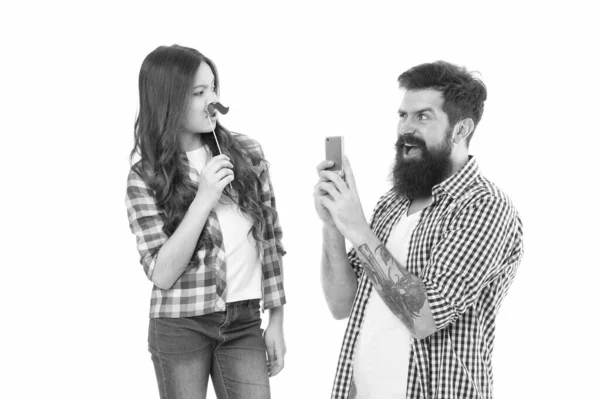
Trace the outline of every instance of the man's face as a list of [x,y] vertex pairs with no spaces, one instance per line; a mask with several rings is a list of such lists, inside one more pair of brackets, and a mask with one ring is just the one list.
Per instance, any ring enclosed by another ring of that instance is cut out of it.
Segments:
[[432,89],[404,91],[399,109],[398,138],[396,145],[396,158],[392,174],[392,178],[395,190],[399,194],[411,198],[425,197],[431,195],[431,188],[441,182],[447,177],[451,169],[451,155],[453,147],[452,134],[453,129],[449,125],[447,114],[442,109],[444,101],[440,92]]

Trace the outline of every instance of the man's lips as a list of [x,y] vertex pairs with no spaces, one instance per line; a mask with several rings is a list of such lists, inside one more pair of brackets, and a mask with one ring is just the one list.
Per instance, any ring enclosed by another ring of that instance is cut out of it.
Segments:
[[401,143],[401,147],[405,156],[413,154],[420,150],[420,146],[416,144],[406,143],[402,144]]

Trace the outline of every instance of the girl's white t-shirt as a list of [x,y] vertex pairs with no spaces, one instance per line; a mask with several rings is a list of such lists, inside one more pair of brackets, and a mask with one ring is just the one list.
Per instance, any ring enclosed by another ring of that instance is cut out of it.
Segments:
[[[252,225],[252,219],[242,213],[238,206],[230,199],[223,196],[214,209],[218,218],[223,238],[226,264],[226,280],[225,301],[229,303],[244,300],[262,298],[262,268],[260,262],[255,240],[250,232]],[[185,153],[191,165],[200,173],[211,157],[210,151],[206,145],[196,150]]]

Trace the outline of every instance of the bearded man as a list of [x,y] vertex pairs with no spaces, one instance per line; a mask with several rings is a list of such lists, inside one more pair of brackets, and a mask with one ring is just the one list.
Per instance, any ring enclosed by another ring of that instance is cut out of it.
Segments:
[[[334,162],[324,161],[318,165],[319,180],[313,193],[316,210],[323,223],[321,282],[328,306],[336,319],[349,318],[337,369],[332,398],[492,398],[493,379],[491,362],[495,332],[495,318],[523,256],[522,226],[518,213],[508,197],[493,183],[482,175],[475,158],[468,153],[469,143],[482,116],[487,90],[483,83],[465,68],[441,61],[416,66],[401,74],[398,80],[403,96],[399,109],[395,163],[391,175],[393,187],[377,202],[370,225],[366,221],[349,161],[344,157],[343,172],[329,171]],[[345,239],[353,245],[352,249],[346,254]]]

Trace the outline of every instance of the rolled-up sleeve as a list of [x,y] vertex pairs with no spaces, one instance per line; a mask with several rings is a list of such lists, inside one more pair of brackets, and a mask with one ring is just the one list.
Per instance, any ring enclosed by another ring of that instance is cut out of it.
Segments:
[[274,212],[273,219],[273,234],[277,253],[282,257],[287,253],[282,243],[282,239],[283,235],[276,204],[276,199],[270,174],[268,163],[264,161],[265,157],[264,152],[261,145],[255,142],[255,150],[257,153],[263,160],[255,167],[258,177],[262,184],[263,196],[266,204],[270,206]]
[[168,238],[163,231],[163,221],[159,210],[150,191],[143,180],[137,173],[132,170],[129,174],[127,182],[126,203],[127,210],[130,228],[132,232],[136,237],[138,250],[140,255],[140,261],[148,277],[151,281],[158,252]]
[[[276,215],[274,221],[274,233],[275,239],[276,249],[279,255],[284,256],[286,253],[285,249],[282,243],[282,239],[283,235],[276,207],[276,201],[271,180],[269,174],[268,176],[268,182],[271,192],[271,206],[274,211],[275,209]],[[268,174],[268,171],[266,173]]]
[[511,244],[509,241],[514,237],[512,230],[518,228],[516,212],[506,199],[492,196],[474,200],[453,217],[443,239],[432,250],[429,261],[421,273],[421,277],[426,287],[429,304],[438,330],[443,329],[453,322],[470,307],[474,304],[483,288],[502,273],[501,266]]

